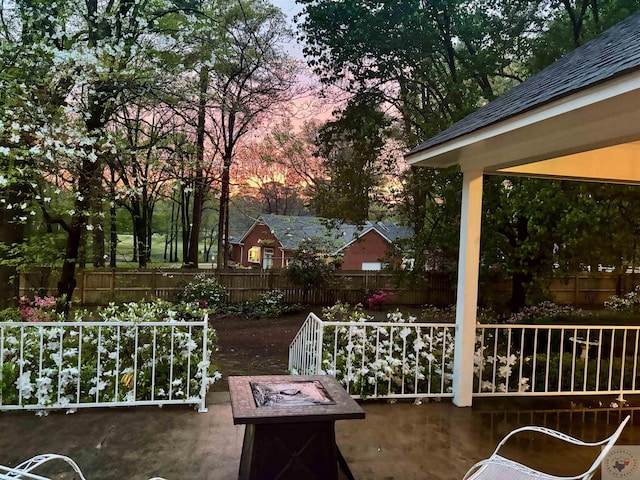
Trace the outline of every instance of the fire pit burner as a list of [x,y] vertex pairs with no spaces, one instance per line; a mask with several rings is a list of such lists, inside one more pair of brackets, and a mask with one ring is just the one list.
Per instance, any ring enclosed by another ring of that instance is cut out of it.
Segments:
[[310,381],[272,382],[250,382],[251,387],[257,408],[277,406],[301,406],[324,405],[335,405],[335,403],[321,383],[316,380]]

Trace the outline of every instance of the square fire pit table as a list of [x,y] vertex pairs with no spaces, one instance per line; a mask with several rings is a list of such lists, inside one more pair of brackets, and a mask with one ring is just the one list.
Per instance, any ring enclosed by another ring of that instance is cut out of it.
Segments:
[[347,393],[334,377],[323,375],[301,376],[282,375],[278,376],[232,376],[228,378],[234,424],[246,424],[239,474],[239,480],[338,480],[338,465],[349,479],[353,477],[335,442],[335,420],[364,419],[365,412]]

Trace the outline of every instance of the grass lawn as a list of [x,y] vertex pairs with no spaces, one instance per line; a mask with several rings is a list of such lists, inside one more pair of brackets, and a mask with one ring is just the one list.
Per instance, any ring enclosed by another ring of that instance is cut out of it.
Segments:
[[[129,234],[118,234],[117,259],[118,267],[126,268],[129,266],[133,268],[137,267],[137,262],[132,261],[133,255],[133,235]],[[181,261],[172,263],[164,260],[166,235],[161,234],[154,234],[152,240],[151,256],[150,261],[150,266],[169,267],[178,267],[182,265]],[[200,258],[201,263],[200,268],[206,268],[211,266],[211,261],[205,263],[203,253],[205,244],[201,241],[199,249],[201,253]],[[183,246],[180,238],[178,241],[178,259],[182,259],[182,250]],[[169,247],[167,247],[167,256],[169,253]]]

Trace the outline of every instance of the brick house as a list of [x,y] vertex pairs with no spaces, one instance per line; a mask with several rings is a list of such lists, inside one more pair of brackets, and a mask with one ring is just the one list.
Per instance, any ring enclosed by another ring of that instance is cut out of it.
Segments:
[[289,259],[304,239],[320,238],[331,247],[330,255],[342,255],[341,270],[381,270],[389,248],[397,240],[410,238],[412,234],[411,229],[391,222],[367,222],[360,226],[312,216],[290,216],[263,214],[238,241],[232,241],[232,249],[231,258],[238,266],[268,269],[275,268],[285,268]]

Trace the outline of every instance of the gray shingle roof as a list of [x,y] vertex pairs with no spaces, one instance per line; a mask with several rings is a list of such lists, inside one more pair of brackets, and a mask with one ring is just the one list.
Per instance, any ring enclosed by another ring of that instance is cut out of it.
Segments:
[[334,250],[331,254],[339,251],[358,238],[373,229],[377,231],[391,242],[402,239],[411,237],[412,232],[409,227],[399,226],[392,222],[366,222],[360,227],[347,223],[338,223],[337,221],[315,216],[290,216],[267,214],[263,214],[260,218],[280,242],[283,248],[287,250],[295,250],[304,239],[319,238],[328,242]]
[[435,136],[411,150],[407,157],[527,111],[552,101],[637,69],[640,67],[640,11],[607,30],[598,37],[577,48],[540,72]]

